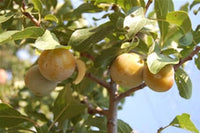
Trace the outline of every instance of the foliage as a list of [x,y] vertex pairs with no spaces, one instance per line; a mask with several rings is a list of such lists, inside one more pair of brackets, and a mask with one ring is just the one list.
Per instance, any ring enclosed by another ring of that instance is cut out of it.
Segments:
[[[103,133],[107,131],[106,123],[107,121],[105,112],[109,110],[110,105],[109,100],[110,93],[109,89],[110,85],[109,67],[115,57],[121,53],[130,52],[135,52],[142,55],[152,73],[156,73],[168,64],[173,64],[176,72],[175,77],[176,82],[181,98],[190,99],[192,92],[192,82],[189,76],[184,70],[184,63],[192,59],[193,56],[197,55],[194,62],[199,70],[200,68],[200,49],[198,45],[200,41],[199,30],[200,24],[193,30],[191,21],[188,15],[188,10],[193,10],[196,15],[200,9],[194,9],[196,5],[200,3],[200,0],[195,0],[190,4],[186,4],[178,11],[174,11],[174,5],[172,0],[154,0],[154,10],[148,14],[148,9],[152,1],[138,0],[85,0],[79,7],[74,8],[70,0],[65,0],[62,2],[55,0],[0,0],[0,68],[4,68],[11,73],[12,77],[6,84],[0,85],[0,122],[0,132],[18,132],[59,133],[70,133],[74,132],[95,133]],[[37,61],[33,62],[31,58],[37,58],[42,50],[61,48],[70,49],[76,58],[79,58],[85,62],[87,66],[87,74],[79,85],[71,84],[76,74],[70,78],[59,83],[56,89],[47,96],[43,97],[35,97],[24,84],[24,76],[28,68],[37,63]],[[195,132],[199,132],[189,118],[188,114],[184,114],[176,117],[169,125],[174,126]],[[120,87],[118,92],[119,94],[120,105],[118,109],[122,108],[125,96],[133,94],[134,90]],[[127,133],[133,130],[128,124],[121,120],[117,120],[119,133]],[[26,50],[29,59],[23,60],[19,58],[19,53]],[[94,15],[92,22],[87,20],[84,16],[85,12]],[[141,85],[136,90],[142,89],[145,85]],[[96,16],[99,12],[102,16]],[[99,21],[104,19],[104,22]]]

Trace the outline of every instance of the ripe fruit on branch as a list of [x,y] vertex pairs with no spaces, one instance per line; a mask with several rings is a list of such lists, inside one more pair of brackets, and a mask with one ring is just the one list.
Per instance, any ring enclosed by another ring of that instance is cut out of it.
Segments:
[[77,70],[78,70],[78,74],[76,78],[73,82],[75,84],[79,84],[82,80],[84,78],[86,71],[86,67],[85,63],[81,60],[77,59],[79,60],[76,60]]
[[36,66],[31,67],[27,72],[25,76],[25,84],[32,92],[34,94],[38,96],[43,96],[49,94],[52,90],[56,88],[57,84],[58,83],[54,82],[48,80],[42,76],[38,68],[38,65],[34,65]]
[[7,80],[8,76],[5,70],[1,68],[0,69],[0,84],[5,84]]
[[73,55],[66,49],[59,48],[59,49],[50,50],[46,50],[42,52],[38,60],[39,69],[42,75],[47,79],[51,81],[62,81],[70,77],[73,73],[75,69],[76,63],[76,61]]
[[113,62],[110,68],[110,73],[112,80],[116,82],[118,84],[123,87],[130,88],[135,87],[139,85],[143,82],[143,74],[144,62],[141,56],[135,53],[125,53],[120,55],[119,55]]
[[143,75],[144,79],[145,82],[148,87],[153,90],[159,92],[163,92],[167,91],[173,86],[174,80],[174,70],[173,65],[168,65],[166,66],[160,70],[157,74],[152,74],[149,70],[147,66],[145,67]]

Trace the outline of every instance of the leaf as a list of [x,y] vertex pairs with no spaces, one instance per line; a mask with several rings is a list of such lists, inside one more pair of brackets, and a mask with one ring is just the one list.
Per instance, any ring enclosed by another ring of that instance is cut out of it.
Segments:
[[200,0],[193,0],[192,4],[190,6],[190,11],[195,5],[200,4]]
[[106,67],[114,60],[114,58],[122,52],[122,49],[120,49],[120,46],[115,45],[115,47],[112,47],[104,50],[99,54],[101,55],[99,55],[95,58],[95,62],[94,63],[95,67],[103,67],[101,68]]
[[44,31],[42,28],[37,27],[33,26],[34,27],[29,27],[25,29],[24,30],[17,33],[13,35],[12,36],[12,40],[18,40],[27,38],[31,38],[35,39],[43,35]]
[[190,115],[185,113],[181,114],[183,115],[177,115],[174,119],[170,124],[172,126],[184,129],[195,133],[199,133],[198,129],[197,129],[193,123],[190,118]]
[[13,17],[14,14],[9,12],[10,13],[3,14],[5,15],[0,16],[0,23],[6,22],[8,20]]
[[170,23],[170,24],[174,24],[178,26],[182,29],[184,33],[187,33],[191,31],[192,27],[190,19],[187,13],[188,12],[180,11],[172,11],[174,12],[169,12],[167,15],[166,21]]
[[60,124],[62,125],[63,121],[64,123],[66,119],[70,119],[83,113],[84,113],[86,106],[82,104],[78,101],[74,99],[73,99],[72,95],[72,91],[70,86],[69,85],[67,86],[61,91],[57,97],[55,102],[54,105],[53,111],[54,117],[54,121],[56,121]]
[[31,0],[33,4],[35,9],[41,13],[43,10],[43,6],[41,0]]
[[152,53],[149,55],[148,54],[147,61],[147,65],[151,73],[155,74],[159,72],[163,67],[169,64],[176,64],[180,61],[176,58],[174,59],[169,57],[169,56],[159,54],[159,53],[154,52]]
[[167,14],[169,11],[173,11],[174,10],[174,6],[172,0],[155,0],[155,8],[157,19],[161,21],[158,21],[159,27],[161,34],[161,40],[163,41],[168,31],[168,26],[169,24],[163,20],[167,19],[166,18]]
[[91,127],[96,127],[101,131],[106,131],[106,118],[105,117],[93,116],[90,115],[86,121],[85,120],[85,125],[87,125]]
[[191,98],[192,92],[192,83],[190,77],[188,75],[183,69],[179,68],[176,72],[175,75],[175,79],[179,92],[180,96],[186,99],[187,99]]
[[44,19],[44,20],[53,21],[57,23],[59,22],[58,18],[55,16],[51,14],[49,14],[45,16]]
[[200,70],[200,54],[199,52],[197,58],[195,58],[195,63],[196,67]]
[[179,39],[179,44],[182,46],[190,46],[188,45],[192,44],[193,40],[193,36],[191,32],[189,32],[187,33]]
[[20,31],[14,30],[12,31],[7,31],[0,34],[0,45],[7,41],[11,41],[12,39],[12,35],[13,35],[18,32]]
[[117,4],[125,11],[131,10],[129,9],[132,7],[137,7],[135,6],[145,7],[145,1],[143,0],[96,0],[96,4],[103,3],[108,3],[113,4],[113,3]]
[[128,124],[123,121],[119,119],[118,120],[117,122],[118,126],[118,133],[131,133],[133,130]]
[[50,49],[63,48],[69,49],[70,48],[69,46],[65,46],[61,45],[60,44],[57,38],[54,34],[47,30],[46,30],[44,34],[36,40],[34,44],[31,45],[41,50],[46,50]]
[[44,32],[44,30],[38,27],[36,27],[32,26],[34,27],[29,27],[21,31],[16,30],[10,31],[6,31],[0,34],[0,42],[1,44],[6,42],[8,41],[17,40],[29,38],[33,38],[33,39],[37,38],[43,34]]
[[69,41],[69,45],[72,46],[73,49],[80,51],[84,51],[88,50],[91,46],[91,45],[96,43],[100,41],[105,38],[108,34],[112,33],[114,27],[112,23],[110,22],[106,22],[108,23],[103,24],[98,27],[94,28],[89,28],[76,30],[72,35]]
[[9,127],[13,127],[26,121],[28,121],[25,119],[27,119],[26,117],[20,114],[20,113],[10,106],[8,104],[0,103],[0,127],[3,128]]
[[124,28],[127,29],[128,34],[128,38],[129,37],[131,38],[145,26],[147,22],[147,20],[144,16],[144,13],[143,8],[139,7],[135,7],[137,8],[132,8],[131,12],[130,10],[131,13],[127,16],[125,17],[123,25]]

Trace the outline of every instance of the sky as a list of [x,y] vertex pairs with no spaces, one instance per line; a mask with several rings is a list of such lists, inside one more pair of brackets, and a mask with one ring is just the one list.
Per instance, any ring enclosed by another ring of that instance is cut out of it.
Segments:
[[[174,84],[173,88],[166,92],[162,93],[155,92],[146,87],[143,89],[136,92],[134,96],[130,97],[127,97],[123,109],[118,112],[118,118],[124,121],[130,125],[138,133],[156,133],[159,128],[162,127],[167,126],[177,115],[181,115],[183,113],[187,113],[191,115],[191,119],[198,129],[200,130],[200,88],[199,84],[200,72],[196,67],[192,61],[190,61],[185,69],[189,75],[192,81],[193,85],[193,92],[192,97],[188,100],[181,98],[178,91],[176,84]],[[191,133],[185,130],[173,127],[166,128],[162,133]],[[192,12],[189,14],[192,22],[193,29],[195,29],[197,24],[199,24],[200,22],[198,18],[200,18],[200,12],[196,17]],[[175,10],[178,10],[180,6],[187,2],[190,2],[194,0],[173,0],[175,4]],[[77,7],[83,2],[80,0],[72,0],[75,9]],[[91,21],[92,17],[88,14],[84,14],[87,20]],[[94,16],[100,18],[103,14],[97,14]],[[150,11],[153,7],[153,5],[150,5]],[[101,23],[106,20],[103,20],[98,23]]]

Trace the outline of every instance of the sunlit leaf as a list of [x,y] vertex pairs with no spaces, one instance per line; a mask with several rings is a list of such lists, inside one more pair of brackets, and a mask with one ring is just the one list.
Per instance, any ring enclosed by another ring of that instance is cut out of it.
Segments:
[[12,40],[12,35],[13,35],[18,32],[20,31],[15,30],[13,31],[7,31],[0,34],[0,45],[4,43],[3,42]]
[[139,7],[135,8],[133,8],[130,12],[128,16],[125,17],[123,26],[126,30],[127,28],[128,36],[129,37],[131,38],[145,26],[147,22],[147,20],[144,16],[144,13],[143,8]]
[[195,59],[195,63],[196,67],[200,70],[200,53],[198,53],[198,55]]
[[164,55],[154,52],[152,53],[149,55],[148,54],[147,61],[147,65],[151,73],[155,74],[159,72],[163,67],[169,64],[176,64],[180,61],[176,58],[171,58],[168,56]]
[[182,29],[184,33],[190,32],[192,28],[191,26],[191,22],[189,17],[187,13],[188,12],[180,11],[172,11],[174,12],[169,12],[167,15],[167,19],[166,17],[167,22],[171,23],[169,24],[174,24],[178,26]]
[[68,49],[70,48],[69,46],[65,46],[61,45],[60,44],[56,36],[48,30],[46,30],[44,34],[40,37],[38,37],[38,38],[32,46],[33,46],[41,50],[53,49],[60,48],[64,48]]
[[191,32],[189,32],[183,36],[179,39],[179,44],[182,46],[190,46],[188,45],[192,44],[193,40],[193,36]]
[[56,16],[49,14],[45,16],[44,19],[44,20],[53,21],[57,23],[58,23],[58,20]]
[[197,129],[193,123],[190,118],[190,115],[185,113],[181,114],[183,115],[177,115],[174,119],[170,124],[172,126],[184,129],[195,133],[199,133],[198,129]]
[[192,83],[190,77],[188,75],[183,69],[179,68],[176,72],[175,75],[175,79],[179,92],[180,96],[186,99],[187,99],[191,98],[192,92]]
[[41,0],[31,0],[34,5],[34,8],[41,13],[43,10],[43,6]]

